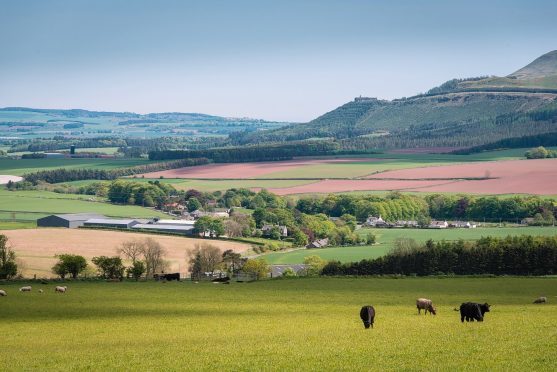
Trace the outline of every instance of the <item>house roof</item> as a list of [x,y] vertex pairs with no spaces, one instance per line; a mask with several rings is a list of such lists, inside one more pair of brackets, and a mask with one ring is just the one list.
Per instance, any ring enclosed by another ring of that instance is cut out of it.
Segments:
[[184,226],[193,226],[195,222],[196,221],[190,220],[175,220],[165,219],[163,220],[159,220],[153,223],[153,225],[165,225]]

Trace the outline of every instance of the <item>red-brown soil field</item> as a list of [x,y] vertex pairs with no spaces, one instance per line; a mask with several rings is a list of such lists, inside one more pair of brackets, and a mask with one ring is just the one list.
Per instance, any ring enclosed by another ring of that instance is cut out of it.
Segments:
[[[540,159],[538,160],[522,160],[483,162],[406,169],[385,172],[368,176],[366,180],[326,180],[306,185],[269,190],[281,195],[305,193],[320,193],[358,191],[389,190],[397,190],[431,192],[454,192],[486,194],[527,194],[550,195],[557,194],[557,159]],[[482,178],[490,177],[484,180],[465,180],[465,178]]]
[[146,178],[158,178],[162,176],[165,178],[185,178],[208,179],[224,179],[253,178],[272,173],[310,165],[321,164],[364,162],[375,160],[370,158],[341,158],[339,159],[309,159],[269,162],[265,162],[213,164],[155,172],[147,173],[143,175]]
[[126,240],[152,238],[161,244],[167,252],[164,259],[168,261],[168,272],[181,272],[184,276],[188,270],[188,265],[186,261],[186,252],[197,244],[206,243],[218,246],[222,250],[232,249],[237,252],[245,252],[250,245],[235,242],[215,240],[208,240],[180,237],[127,232],[80,229],[39,228],[35,229],[7,230],[0,232],[9,237],[9,243],[15,251],[18,258],[22,260],[24,268],[23,272],[26,277],[31,277],[35,274],[39,277],[54,277],[50,270],[57,260],[53,257],[57,254],[66,253],[78,254],[86,257],[90,265],[95,266],[89,260],[93,257],[102,255],[113,256],[117,254],[116,249]]

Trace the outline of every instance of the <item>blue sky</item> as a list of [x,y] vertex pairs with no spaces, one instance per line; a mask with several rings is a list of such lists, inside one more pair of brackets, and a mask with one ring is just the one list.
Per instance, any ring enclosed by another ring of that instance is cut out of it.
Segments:
[[181,111],[240,117],[248,116],[271,120],[308,121],[360,95],[389,99],[418,94],[451,78],[484,75],[507,75],[544,53],[557,49],[557,1],[475,1],[314,0],[248,1],[99,0],[89,1],[0,0],[0,106],[22,106],[48,108],[82,108],[96,110],[147,112]]

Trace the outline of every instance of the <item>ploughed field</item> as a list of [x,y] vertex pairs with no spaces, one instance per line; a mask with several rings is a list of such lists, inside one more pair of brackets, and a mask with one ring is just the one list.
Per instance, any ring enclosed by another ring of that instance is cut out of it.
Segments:
[[237,252],[243,252],[249,249],[249,244],[219,240],[199,239],[155,234],[137,233],[122,231],[111,231],[87,229],[40,228],[38,229],[28,229],[6,230],[0,232],[8,237],[10,244],[17,256],[23,263],[23,272],[25,277],[31,277],[36,274],[38,278],[47,277],[55,277],[50,270],[58,260],[53,256],[63,253],[79,254],[85,257],[91,266],[90,260],[94,257],[103,255],[108,256],[117,255],[117,250],[122,243],[129,240],[151,238],[161,244],[166,251],[165,259],[168,264],[166,272],[179,272],[184,276],[188,273],[187,250],[194,248],[196,244],[201,244],[205,243],[217,246],[222,250],[232,249]]
[[170,178],[174,186],[181,189],[196,188],[203,190],[216,190],[231,187],[265,188],[274,193],[281,195],[362,191],[388,191],[395,190],[413,192],[439,192],[493,194],[526,194],[553,195],[557,194],[557,159],[517,160],[526,149],[515,149],[505,151],[468,155],[426,154],[380,154],[375,157],[306,159],[272,162],[221,164],[212,164],[143,174],[146,179]]
[[[0,353],[3,370],[264,370],[501,370],[552,370],[557,363],[557,316],[557,278],[418,278],[396,279],[361,278],[327,278],[278,280],[220,285],[187,282],[149,283],[68,282],[68,293],[54,294],[54,284],[43,285],[32,282],[33,292],[23,293],[16,291],[23,284],[1,283],[0,288],[8,292],[8,297],[0,297],[2,346]],[[483,322],[461,323],[459,313],[452,310],[465,301],[487,302],[493,306]],[[418,316],[415,303],[417,297],[431,298],[437,307],[437,316]],[[362,305],[372,305],[376,308],[375,328],[365,330],[358,314]],[[547,296],[549,304],[535,305],[531,302],[541,294]]]

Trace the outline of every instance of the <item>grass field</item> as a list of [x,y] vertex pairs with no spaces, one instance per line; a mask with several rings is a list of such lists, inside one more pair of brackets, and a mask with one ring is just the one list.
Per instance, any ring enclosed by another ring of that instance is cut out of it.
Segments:
[[[216,285],[209,283],[176,282],[162,283],[68,283],[68,294],[54,294],[52,285],[33,284],[33,293],[19,293],[16,284],[1,284],[9,296],[0,298],[2,319],[0,332],[3,336],[0,354],[4,371],[35,370],[282,370],[343,370],[347,371],[396,370],[551,371],[557,363],[556,313],[557,278],[460,278],[356,279],[318,278],[267,281],[246,284]],[[461,323],[459,314],[451,309],[466,301],[489,302],[493,306],[483,323]],[[414,300],[422,296],[433,299],[438,311],[438,316],[418,316]],[[365,330],[359,318],[359,308],[367,303],[375,306],[376,312],[375,329]],[[532,300],[541,294],[547,295],[550,304],[533,306]],[[36,293],[41,287],[46,293]]]
[[114,217],[165,217],[166,215],[158,211],[137,206],[109,204],[89,195],[60,194],[46,191],[10,191],[0,188],[0,219],[37,219],[49,214],[58,213],[82,213],[80,212],[98,213]]
[[338,260],[342,262],[349,262],[375,258],[386,254],[394,247],[394,243],[397,238],[410,238],[421,244],[431,238],[436,241],[445,240],[476,240],[484,236],[504,237],[510,235],[557,236],[557,227],[503,227],[497,228],[455,229],[442,229],[438,230],[428,229],[361,229],[357,231],[360,235],[365,236],[369,233],[375,234],[378,242],[372,246],[335,247],[319,249],[303,249],[286,252],[279,252],[267,254],[262,256],[271,264],[290,264],[303,263],[305,257],[312,255],[316,255],[321,257],[326,260]]
[[23,174],[42,170],[46,170],[59,168],[74,169],[84,168],[111,169],[134,166],[148,163],[149,161],[145,159],[104,159],[100,158],[90,159],[73,159],[69,158],[57,159],[4,159],[0,158],[0,174],[15,175],[21,176]]

